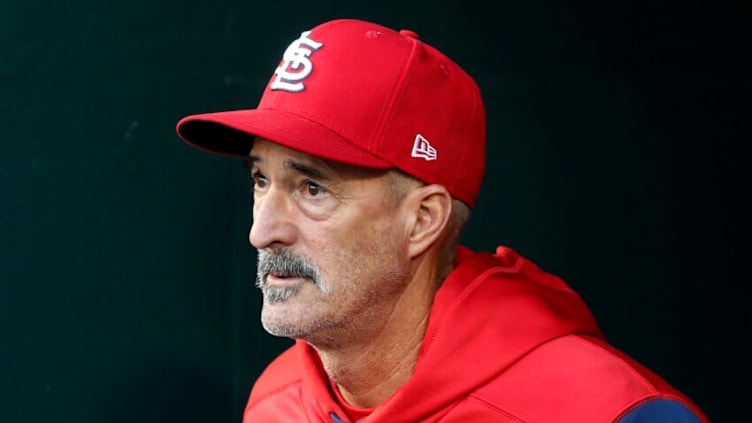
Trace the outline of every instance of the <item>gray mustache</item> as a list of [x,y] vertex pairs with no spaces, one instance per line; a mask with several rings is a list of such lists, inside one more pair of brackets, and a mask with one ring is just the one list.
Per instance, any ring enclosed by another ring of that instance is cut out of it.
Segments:
[[279,250],[265,250],[258,251],[257,277],[257,285],[262,286],[265,282],[268,274],[277,274],[288,277],[301,277],[310,279],[318,286],[320,286],[320,273],[318,267],[312,263],[310,259],[297,255],[285,249]]

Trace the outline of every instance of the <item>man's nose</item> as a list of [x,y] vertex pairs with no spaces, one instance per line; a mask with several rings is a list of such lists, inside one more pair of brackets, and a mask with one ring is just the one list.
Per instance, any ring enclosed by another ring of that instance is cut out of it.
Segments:
[[253,214],[253,221],[249,235],[249,241],[257,250],[277,245],[285,246],[293,244],[297,232],[294,220],[294,204],[286,193],[271,187],[264,195],[254,199]]

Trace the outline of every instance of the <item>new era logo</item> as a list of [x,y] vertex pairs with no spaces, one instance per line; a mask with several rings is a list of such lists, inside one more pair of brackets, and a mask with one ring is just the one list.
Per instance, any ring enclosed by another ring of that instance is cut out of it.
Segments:
[[431,146],[428,140],[418,133],[414,142],[411,157],[422,158],[428,161],[435,160],[437,159],[437,152],[435,148]]

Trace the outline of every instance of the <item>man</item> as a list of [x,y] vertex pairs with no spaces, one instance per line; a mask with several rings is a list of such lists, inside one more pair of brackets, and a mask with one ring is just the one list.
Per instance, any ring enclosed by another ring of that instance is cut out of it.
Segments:
[[578,422],[710,422],[692,401],[658,376],[606,342],[584,302],[560,279],[544,272],[509,248],[499,247],[495,254],[476,253],[457,243],[478,194],[484,170],[485,138],[485,110],[477,84],[456,64],[408,30],[398,32],[366,21],[344,19],[327,22],[303,33],[287,48],[256,109],[187,116],[178,123],[177,132],[186,142],[212,152],[247,157],[254,185],[253,223],[249,242],[258,249],[258,286],[263,293],[262,324],[272,335],[295,338],[296,344],[273,361],[254,384],[245,412],[244,422]]

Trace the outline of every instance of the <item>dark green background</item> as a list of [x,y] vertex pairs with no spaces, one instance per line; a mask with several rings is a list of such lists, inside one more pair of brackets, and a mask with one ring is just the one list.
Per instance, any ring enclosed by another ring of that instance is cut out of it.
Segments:
[[749,281],[740,271],[748,259],[740,245],[747,215],[741,210],[749,191],[742,177],[741,131],[750,118],[739,109],[749,101],[740,93],[751,84],[744,68],[750,50],[740,41],[747,33],[736,10],[685,2],[517,1],[491,5],[469,1],[405,2],[98,1],[39,2],[0,0],[0,423],[50,422],[239,422],[251,384],[266,363],[289,342],[266,335],[258,324],[259,297],[252,284],[256,254],[246,241],[250,222],[250,185],[239,161],[188,148],[174,133],[175,122],[187,114],[253,106],[287,44],[303,30],[334,17],[367,18],[398,29],[409,28],[459,62],[479,81],[487,102],[489,125],[487,176],[464,242],[479,250],[505,243],[570,282],[591,306],[608,338],[694,398],[716,422],[730,421],[740,407],[730,387],[748,361],[736,338],[749,326],[740,289]]

